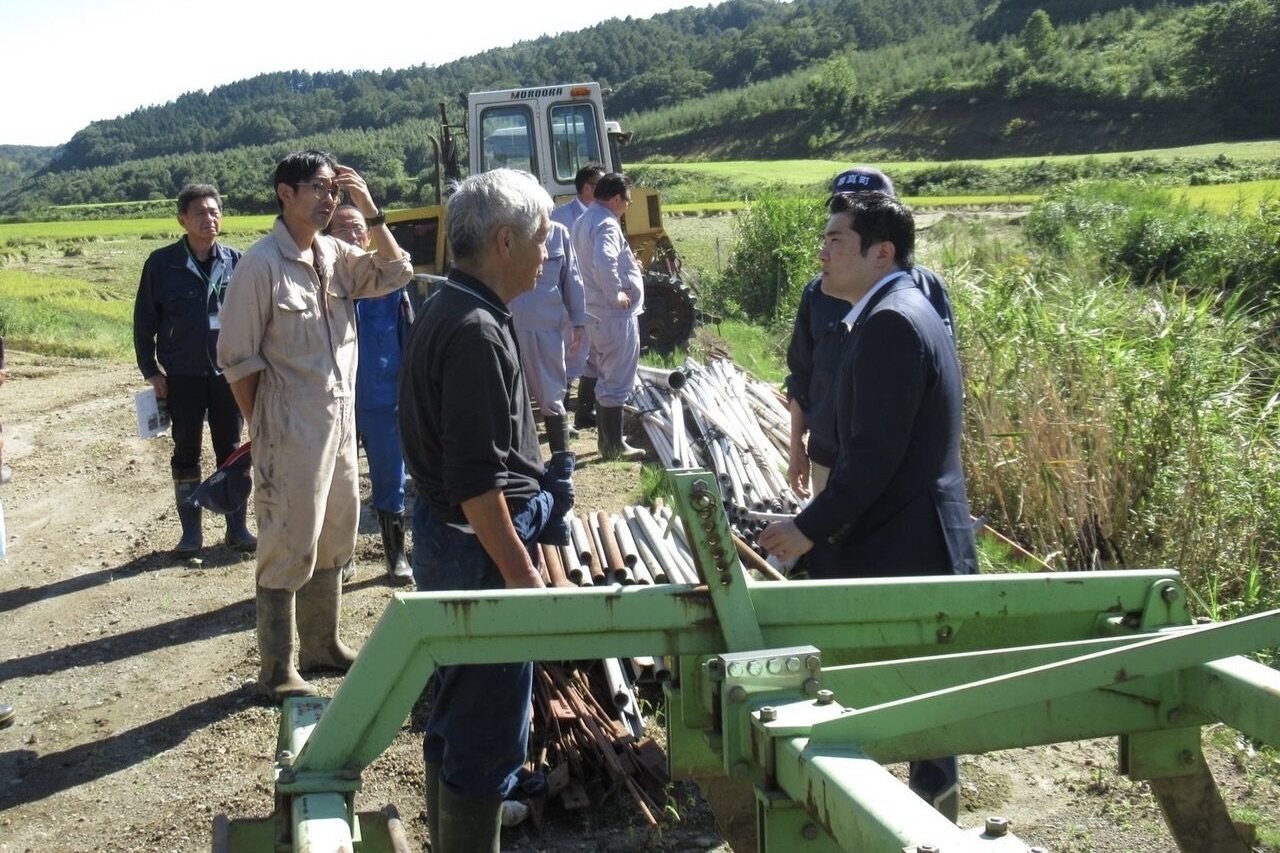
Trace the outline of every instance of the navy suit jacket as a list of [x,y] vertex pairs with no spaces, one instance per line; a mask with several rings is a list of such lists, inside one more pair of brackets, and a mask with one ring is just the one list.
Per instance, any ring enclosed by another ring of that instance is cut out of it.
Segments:
[[839,446],[838,457],[827,486],[796,518],[797,527],[816,544],[809,557],[809,577],[820,578],[969,574],[977,571],[976,548],[960,456],[963,390],[961,370],[949,330],[909,276],[901,276],[875,293],[844,342],[837,377],[832,389]]

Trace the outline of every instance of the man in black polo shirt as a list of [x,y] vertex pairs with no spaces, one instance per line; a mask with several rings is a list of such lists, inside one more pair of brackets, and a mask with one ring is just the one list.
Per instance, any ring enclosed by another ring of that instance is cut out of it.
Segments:
[[[501,169],[467,177],[450,197],[446,213],[447,236],[455,263],[446,281],[424,305],[406,347],[400,381],[399,413],[406,465],[418,488],[413,520],[415,578],[419,591],[539,588],[544,585],[537,564],[537,538],[572,505],[569,477],[545,472],[507,303],[535,286],[544,257],[552,199],[528,173]],[[501,806],[526,756],[532,680],[531,663],[439,667],[434,676],[434,696],[424,738],[429,829],[433,851],[498,851]]]

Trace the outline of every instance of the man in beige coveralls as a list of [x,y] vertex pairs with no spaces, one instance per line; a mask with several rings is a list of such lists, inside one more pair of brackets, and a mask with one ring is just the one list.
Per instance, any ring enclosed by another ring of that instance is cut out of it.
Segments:
[[[361,176],[322,151],[289,154],[275,169],[274,186],[281,212],[271,233],[244,253],[221,311],[217,356],[248,427],[255,472],[255,503],[259,532],[256,579],[257,634],[261,658],[259,692],[277,702],[288,696],[317,695],[297,670],[348,669],[356,656],[337,636],[341,604],[340,571],[353,560],[359,514],[358,469],[353,397],[357,365],[355,299],[385,295],[407,284],[413,272],[409,257],[394,241]],[[365,216],[379,248],[371,254],[322,234],[345,191]],[[293,666],[295,599],[299,640],[299,666]]]

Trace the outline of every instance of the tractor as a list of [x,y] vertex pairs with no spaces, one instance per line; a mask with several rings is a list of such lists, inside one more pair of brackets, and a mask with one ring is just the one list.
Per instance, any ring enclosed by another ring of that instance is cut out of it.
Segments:
[[[447,272],[449,261],[444,224],[444,200],[451,182],[462,178],[457,135],[467,138],[470,173],[497,168],[514,168],[532,173],[558,204],[575,196],[574,177],[581,166],[597,162],[612,172],[622,172],[621,150],[632,138],[616,121],[605,120],[601,87],[595,82],[470,93],[464,127],[449,123],[446,104],[440,103],[440,136],[430,137],[436,160],[435,204],[387,212],[387,223],[399,245],[411,254],[417,274],[411,297],[418,304]],[[698,319],[695,296],[684,277],[676,251],[664,229],[659,195],[653,188],[635,187],[632,193],[634,203],[622,220],[623,229],[644,272],[645,310],[640,319],[641,347],[665,354],[689,342]]]

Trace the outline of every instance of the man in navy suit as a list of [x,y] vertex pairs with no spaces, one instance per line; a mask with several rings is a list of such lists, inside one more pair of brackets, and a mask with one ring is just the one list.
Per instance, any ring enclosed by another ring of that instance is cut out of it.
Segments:
[[[824,291],[850,303],[836,377],[830,392],[836,419],[838,455],[828,484],[794,520],[772,524],[760,535],[760,544],[783,562],[808,554],[809,576],[816,579],[966,574],[977,572],[976,548],[960,455],[963,389],[961,371],[951,334],[926,295],[916,287],[909,273],[914,261],[914,219],[909,209],[895,198],[882,192],[837,193],[830,199],[821,255]],[[958,769],[954,757],[911,763],[911,788],[952,819],[958,815]]]

